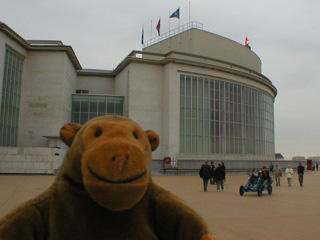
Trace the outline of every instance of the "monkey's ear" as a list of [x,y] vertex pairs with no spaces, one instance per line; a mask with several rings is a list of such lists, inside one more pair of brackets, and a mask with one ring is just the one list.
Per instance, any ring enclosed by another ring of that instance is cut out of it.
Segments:
[[158,134],[151,130],[146,130],[145,132],[149,140],[149,141],[151,148],[152,151],[155,151],[158,147],[160,143],[159,137]]
[[78,124],[74,123],[67,123],[69,124],[65,124],[60,130],[60,137],[61,139],[66,145],[70,147],[77,133],[80,129],[82,126]]

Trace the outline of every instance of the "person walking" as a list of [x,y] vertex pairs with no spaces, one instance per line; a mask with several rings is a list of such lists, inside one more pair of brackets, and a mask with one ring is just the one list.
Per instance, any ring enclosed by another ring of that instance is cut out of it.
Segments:
[[290,165],[288,165],[287,169],[285,171],[287,178],[289,187],[291,187],[292,179],[293,174],[294,172]]
[[217,182],[217,191],[220,191],[220,187],[221,185],[221,190],[224,191],[225,189],[223,183],[225,176],[225,172],[221,164],[219,162],[218,166],[215,171],[215,174]]
[[224,171],[224,173],[223,180],[226,181],[226,168],[224,164],[224,161],[223,163],[222,161],[221,166]]
[[276,184],[276,186],[280,186],[280,179],[282,176],[282,172],[281,167],[277,166],[279,165],[277,163],[274,168],[274,176]]
[[273,173],[274,169],[274,164],[273,166],[272,161],[269,167],[270,171],[270,173]]
[[199,174],[200,176],[203,180],[204,191],[206,192],[207,190],[208,182],[209,180],[212,175],[212,171],[210,166],[208,165],[208,161],[205,161],[205,164],[202,165],[200,169]]
[[305,168],[303,167],[301,163],[299,163],[298,170],[298,178],[301,188],[303,185],[303,180]]
[[215,184],[216,180],[215,182],[215,165],[213,163],[212,161],[210,166],[212,171],[212,176],[210,178],[210,184]]

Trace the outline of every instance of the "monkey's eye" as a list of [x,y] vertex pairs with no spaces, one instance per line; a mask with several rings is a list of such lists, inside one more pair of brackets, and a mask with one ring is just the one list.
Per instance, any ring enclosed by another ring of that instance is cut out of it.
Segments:
[[99,138],[97,137],[101,136],[102,132],[102,130],[101,129],[97,129],[95,132],[95,137]]
[[133,136],[137,139],[138,139],[138,136],[136,132],[133,132]]

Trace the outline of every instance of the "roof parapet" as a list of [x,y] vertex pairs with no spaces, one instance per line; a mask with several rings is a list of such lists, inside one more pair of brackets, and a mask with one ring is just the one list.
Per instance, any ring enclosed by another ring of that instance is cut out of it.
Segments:
[[34,46],[35,45],[39,45],[46,46],[48,45],[53,46],[51,45],[58,46],[64,46],[63,42],[59,40],[26,40],[29,44]]
[[4,23],[0,21],[0,31],[1,31],[21,46],[29,51],[62,51],[66,52],[70,59],[76,70],[78,70],[82,69],[81,65],[71,46],[63,45],[62,41],[52,40],[26,40],[23,38],[8,26]]

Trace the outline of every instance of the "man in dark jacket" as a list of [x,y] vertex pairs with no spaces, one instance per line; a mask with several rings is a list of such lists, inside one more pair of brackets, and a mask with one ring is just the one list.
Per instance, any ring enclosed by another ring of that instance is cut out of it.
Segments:
[[303,185],[303,179],[305,168],[301,165],[303,164],[299,163],[298,170],[298,177],[301,188]]
[[204,189],[205,193],[207,190],[208,182],[213,173],[210,166],[208,165],[208,161],[205,161],[205,164],[202,165],[199,173],[200,177],[203,179]]
[[218,168],[216,168],[215,173],[216,178],[217,182],[217,191],[220,191],[220,184],[221,186],[222,191],[224,191],[223,181],[225,177],[225,172],[220,163],[218,164]]
[[221,165],[221,167],[224,171],[224,175],[223,180],[226,180],[226,168],[224,164],[224,162],[222,162]]

